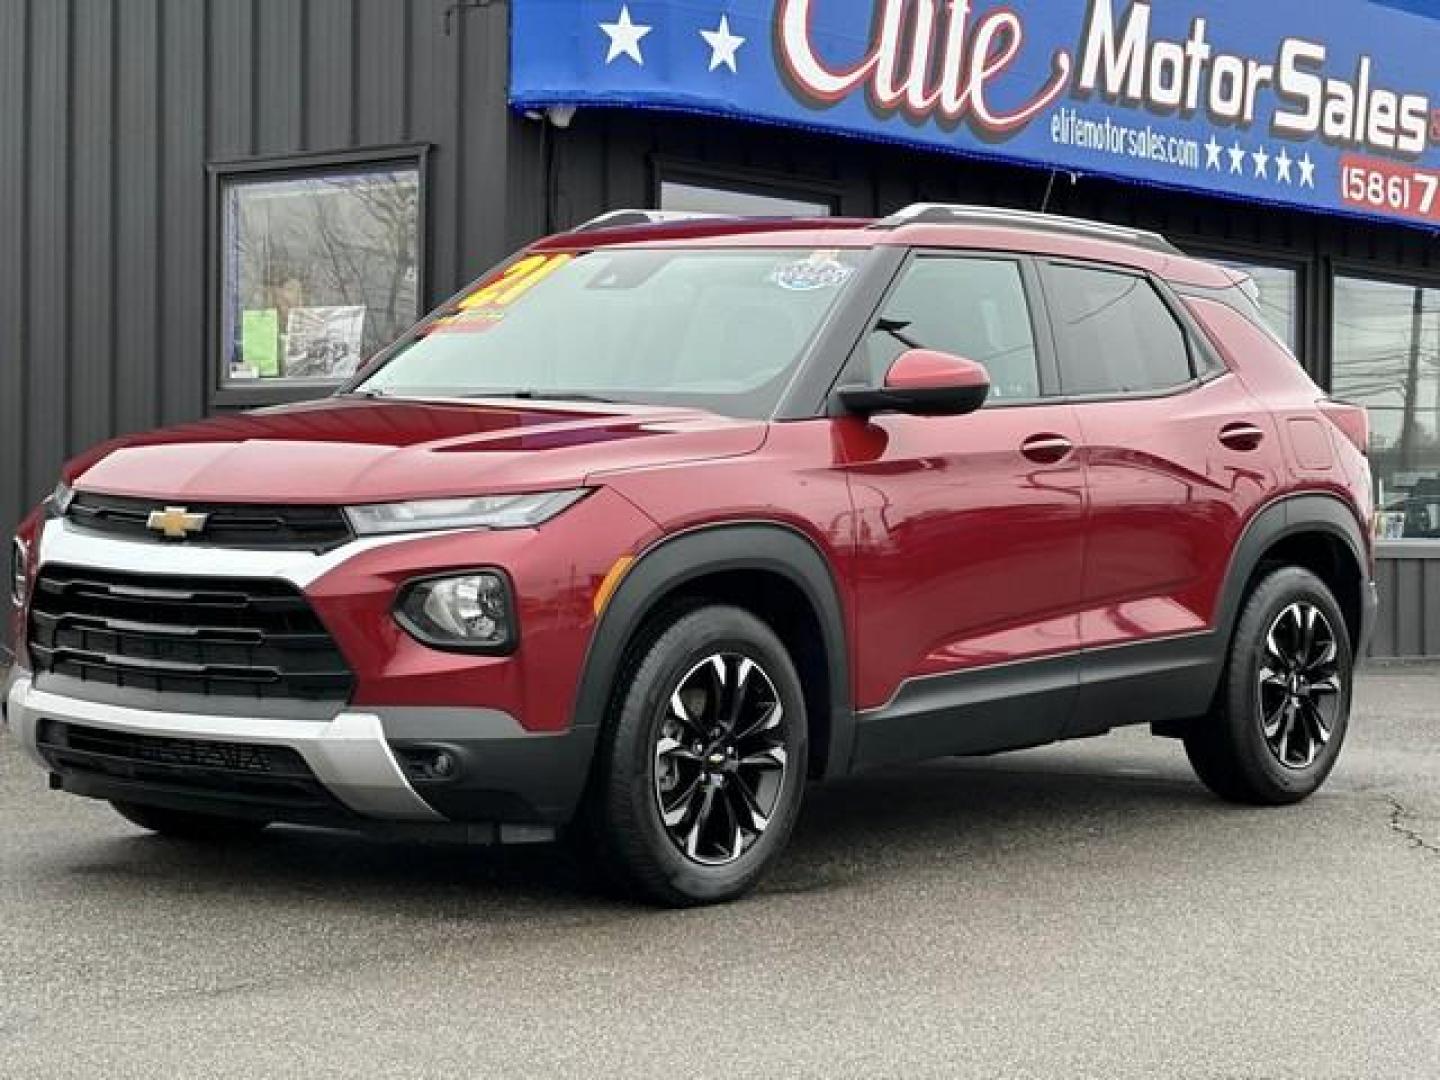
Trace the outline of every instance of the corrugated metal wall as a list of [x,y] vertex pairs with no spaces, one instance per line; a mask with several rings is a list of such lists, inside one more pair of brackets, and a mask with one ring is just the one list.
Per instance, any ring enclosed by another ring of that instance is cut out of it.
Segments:
[[[1116,184],[1022,169],[780,129],[658,114],[582,112],[568,130],[549,132],[506,111],[507,9],[501,0],[445,18],[453,0],[0,0],[0,537],[52,484],[62,459],[110,435],[196,418],[217,406],[206,282],[211,272],[207,163],[407,145],[428,146],[426,301],[436,300],[528,238],[617,206],[651,204],[659,174],[679,169],[803,186],[832,195],[840,212],[871,216],[920,199],[972,201],[1035,208],[1050,188],[1052,209],[1156,228],[1195,245],[1304,261],[1306,338],[1301,347],[1323,382],[1328,268],[1337,261],[1410,268],[1440,282],[1440,245],[1417,230],[1347,223]],[[1440,634],[1415,635],[1407,628],[1440,618],[1440,564],[1386,566],[1392,576],[1389,651],[1440,650]]]
[[543,205],[528,197],[512,209],[506,192],[527,190],[527,162],[509,151],[513,121],[504,107],[508,18],[503,4],[468,11],[444,34],[446,0],[0,0],[0,535],[8,536],[19,515],[50,488],[62,459],[109,436],[200,416],[211,406],[216,367],[207,330],[207,162],[401,144],[428,144],[428,279],[433,300],[543,228]]
[[1440,656],[1440,547],[1429,548],[1382,545],[1376,576],[1380,602],[1380,610],[1371,650],[1374,656],[1391,657]]

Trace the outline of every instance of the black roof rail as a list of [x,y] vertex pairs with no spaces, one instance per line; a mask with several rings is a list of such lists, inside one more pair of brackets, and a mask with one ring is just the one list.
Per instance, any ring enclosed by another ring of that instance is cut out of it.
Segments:
[[907,206],[876,222],[875,228],[894,228],[910,224],[968,224],[1012,227],[1096,238],[1130,244],[1163,254],[1182,255],[1182,251],[1158,233],[1100,222],[1051,214],[978,205],[931,203],[917,203]]
[[629,226],[651,225],[698,220],[720,220],[733,216],[707,212],[626,208],[609,211],[574,227],[571,232],[584,232]]

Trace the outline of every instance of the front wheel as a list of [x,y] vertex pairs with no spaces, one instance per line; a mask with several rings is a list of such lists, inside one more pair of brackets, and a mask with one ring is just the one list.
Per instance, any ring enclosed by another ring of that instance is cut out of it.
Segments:
[[716,605],[690,610],[655,625],[630,654],[614,694],[586,823],[605,868],[631,891],[650,901],[676,906],[728,901],[748,891],[784,846],[799,814],[807,768],[807,718],[799,678],[785,647],[766,624],[742,609]]
[[1335,765],[1347,730],[1351,698],[1354,658],[1343,614],[1326,584],[1307,570],[1291,567],[1275,570],[1259,582],[1247,600],[1236,629],[1215,713],[1196,724],[1185,738],[1186,751],[1200,779],[1218,795],[1232,801],[1260,805],[1279,805],[1301,801],[1319,788]]

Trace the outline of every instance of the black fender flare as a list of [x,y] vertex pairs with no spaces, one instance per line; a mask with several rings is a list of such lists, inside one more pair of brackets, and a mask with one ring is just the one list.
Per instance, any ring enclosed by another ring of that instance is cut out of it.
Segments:
[[839,775],[847,768],[854,737],[854,714],[851,697],[848,637],[838,583],[827,559],[812,540],[796,528],[776,522],[760,521],[702,526],[665,537],[646,549],[628,569],[598,620],[582,669],[574,711],[576,728],[597,728],[603,721],[615,679],[629,643],[662,598],[688,582],[718,571],[759,570],[784,576],[806,596],[820,624],[827,661],[830,699],[829,748],[821,769],[824,777]]
[[[1363,587],[1369,579],[1366,536],[1355,511],[1337,496],[1317,493],[1305,493],[1282,497],[1266,506],[1253,517],[1236,545],[1217,607],[1215,623],[1222,658],[1230,643],[1248,585],[1266,552],[1285,538],[1302,533],[1321,532],[1340,540],[1351,555]],[[1362,627],[1364,620],[1363,592],[1361,601]],[[1363,642],[1357,641],[1355,645],[1358,655]]]

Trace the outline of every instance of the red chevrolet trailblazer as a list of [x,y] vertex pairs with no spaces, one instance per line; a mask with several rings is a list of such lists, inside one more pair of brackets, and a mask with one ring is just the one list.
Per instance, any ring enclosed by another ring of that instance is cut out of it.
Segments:
[[536,244],[438,310],[329,400],[230,416],[109,443],[71,462],[55,492],[23,524],[13,546],[13,632],[18,660],[4,687],[8,727],[58,790],[110,801],[128,820],[159,833],[218,842],[282,821],[513,842],[571,836],[618,882],[654,902],[685,905],[733,898],[752,886],[787,843],[808,783],[879,765],[1029,747],[1139,723],[1181,741],[1201,780],[1224,798],[1258,804],[1294,803],[1318,789],[1334,765],[1347,729],[1353,670],[1374,611],[1366,414],[1322,394],[1260,318],[1249,279],[1186,256],[1155,235],[1065,218],[922,204],[880,221],[699,219],[624,211]]

